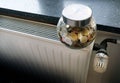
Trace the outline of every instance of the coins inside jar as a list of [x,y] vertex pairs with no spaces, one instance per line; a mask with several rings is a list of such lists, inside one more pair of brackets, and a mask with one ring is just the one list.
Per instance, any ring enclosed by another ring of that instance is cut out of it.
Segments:
[[77,47],[84,47],[88,45],[93,41],[95,37],[95,33],[96,33],[94,29],[95,28],[92,28],[89,26],[81,28],[78,27],[74,27],[64,28],[61,27],[61,30],[59,36],[60,34],[61,40],[62,42],[70,46]]

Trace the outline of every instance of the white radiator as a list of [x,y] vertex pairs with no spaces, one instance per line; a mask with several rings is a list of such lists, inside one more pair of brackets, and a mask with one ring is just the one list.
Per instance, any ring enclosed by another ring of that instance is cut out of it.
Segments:
[[92,50],[93,44],[83,49],[71,49],[65,46],[60,42],[56,40],[46,38],[38,36],[28,34],[11,30],[2,28],[0,26],[0,52],[5,55],[4,56],[0,56],[1,57],[12,62],[20,64],[25,64],[23,65],[29,66],[28,69],[28,70],[33,69],[35,68],[39,73],[39,69],[43,68],[44,72],[51,73],[62,76],[66,76],[67,78],[71,80],[71,83],[86,83],[86,79],[87,77],[89,64]]
[[86,83],[90,59],[93,45],[93,43],[89,46],[83,49],[71,49],[65,46],[60,42],[58,41],[56,32],[56,28],[52,26],[46,25],[40,23],[32,22],[24,20],[9,17],[1,16],[0,17],[0,57],[3,61],[4,63],[4,60],[8,61],[8,65],[14,64],[20,67],[24,65],[24,66],[26,70],[24,71],[34,71],[38,73],[42,70],[42,72],[45,72],[49,75],[54,74],[55,76],[59,76],[69,79],[67,80],[71,80],[69,82],[65,82],[63,81],[65,80],[61,78],[58,80],[63,80],[62,82],[66,83]]

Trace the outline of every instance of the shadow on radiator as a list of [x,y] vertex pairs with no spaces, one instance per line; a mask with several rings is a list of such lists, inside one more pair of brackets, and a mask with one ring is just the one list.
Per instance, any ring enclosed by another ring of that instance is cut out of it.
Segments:
[[[42,68],[38,71],[40,72],[36,71],[36,69],[28,70],[30,69],[23,65],[19,65],[18,63],[9,62],[11,61],[4,59],[6,58],[0,57],[0,82],[7,82],[5,81],[12,83],[20,83],[18,82],[22,83],[25,82],[29,83],[27,82],[32,83],[72,83],[70,79],[69,80],[66,76],[54,75],[53,73],[49,73],[49,74],[44,70]],[[3,56],[1,53],[0,55]]]

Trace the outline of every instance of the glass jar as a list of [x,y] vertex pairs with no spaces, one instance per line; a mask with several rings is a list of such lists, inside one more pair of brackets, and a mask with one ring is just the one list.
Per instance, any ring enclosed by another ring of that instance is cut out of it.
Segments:
[[58,23],[57,26],[57,30],[58,36],[61,42],[71,48],[83,48],[91,44],[94,40],[96,36],[96,24],[94,19],[92,15],[92,11],[91,8],[90,8],[87,6],[79,4],[72,4],[74,5],[70,5],[63,9],[61,18],[60,18]]

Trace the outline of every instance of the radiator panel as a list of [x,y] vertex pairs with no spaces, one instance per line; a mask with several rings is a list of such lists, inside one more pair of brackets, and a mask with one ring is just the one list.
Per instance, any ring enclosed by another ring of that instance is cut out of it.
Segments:
[[58,41],[53,40],[45,38],[32,35],[27,34],[14,31],[5,29],[0,28],[0,52],[7,56],[1,56],[11,61],[21,64],[25,64],[25,65],[30,67],[30,69],[34,69],[34,68],[39,70],[39,68],[43,68],[47,73],[51,73],[51,72],[55,74],[63,76],[67,76],[68,78],[76,83],[85,83],[88,69],[90,57],[91,52],[92,48],[92,44],[86,48],[80,50],[70,49],[65,46]]

